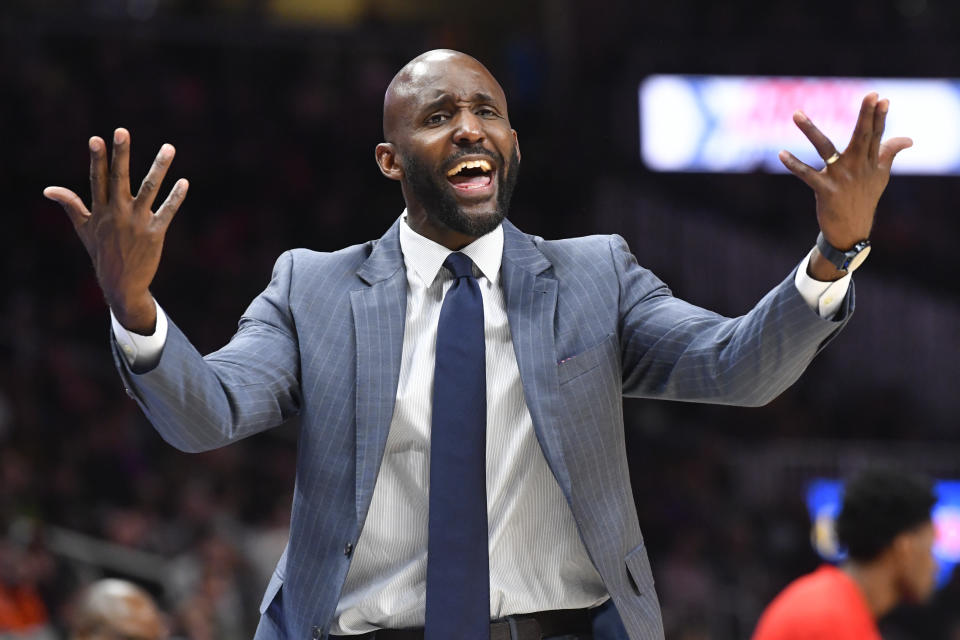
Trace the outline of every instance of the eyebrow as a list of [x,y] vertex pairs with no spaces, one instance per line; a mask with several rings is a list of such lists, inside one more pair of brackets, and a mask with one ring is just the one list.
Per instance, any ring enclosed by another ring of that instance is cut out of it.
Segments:
[[[431,111],[445,104],[458,101],[453,95],[442,91],[439,96],[423,106],[420,111],[425,112]],[[499,107],[495,98],[487,93],[480,92],[476,92],[467,99],[472,103],[489,103],[495,106]]]

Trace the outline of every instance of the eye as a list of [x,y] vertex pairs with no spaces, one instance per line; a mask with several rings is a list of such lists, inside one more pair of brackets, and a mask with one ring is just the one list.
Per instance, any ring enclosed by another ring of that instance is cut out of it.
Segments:
[[483,117],[499,117],[499,115],[496,111],[489,107],[484,106],[478,109],[476,113]]
[[449,118],[448,114],[442,112],[438,112],[431,115],[426,118],[425,123],[429,125],[435,125],[440,124],[445,121]]

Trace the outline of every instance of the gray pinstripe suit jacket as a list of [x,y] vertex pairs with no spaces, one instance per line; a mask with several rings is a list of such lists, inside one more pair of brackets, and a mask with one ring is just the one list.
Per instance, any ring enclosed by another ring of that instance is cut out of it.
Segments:
[[[821,319],[801,298],[790,275],[745,316],[731,320],[674,298],[663,283],[638,264],[619,235],[549,241],[525,234],[506,221],[502,279],[512,336],[527,403],[544,454],[571,507],[583,541],[632,640],[663,638],[660,610],[632,496],[625,453],[622,396],[752,405],[765,404],[791,384],[852,313],[853,289],[833,322]],[[369,506],[391,420],[400,369],[407,282],[395,223],[381,239],[328,254],[296,249],[280,256],[268,287],[248,307],[231,342],[203,358],[172,321],[160,363],[150,371],[134,374],[114,344],[115,359],[129,392],[164,439],[185,452],[213,449],[269,428],[298,413],[301,418],[290,540],[264,596],[261,612],[278,599],[257,630],[256,640],[325,637]]]

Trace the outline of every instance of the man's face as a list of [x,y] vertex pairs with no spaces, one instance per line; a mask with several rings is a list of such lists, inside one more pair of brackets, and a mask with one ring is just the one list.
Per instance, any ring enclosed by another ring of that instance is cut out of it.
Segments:
[[899,536],[897,542],[900,546],[899,563],[899,581],[902,598],[906,603],[923,603],[932,595],[934,589],[937,570],[937,564],[932,552],[935,536],[935,529],[932,522],[928,522]]
[[516,134],[510,127],[505,98],[500,87],[483,66],[466,56],[452,56],[413,64],[409,84],[415,89],[406,93],[400,107],[392,137],[402,175],[401,179],[409,215],[424,218],[429,224],[472,237],[478,237],[492,230],[506,217],[519,166],[519,155]]

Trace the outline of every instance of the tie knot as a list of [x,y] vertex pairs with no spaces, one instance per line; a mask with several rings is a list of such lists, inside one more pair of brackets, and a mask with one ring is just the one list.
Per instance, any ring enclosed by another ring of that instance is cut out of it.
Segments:
[[453,252],[447,256],[443,264],[446,268],[452,272],[455,278],[469,277],[473,277],[473,263],[471,259],[463,253],[457,252]]

